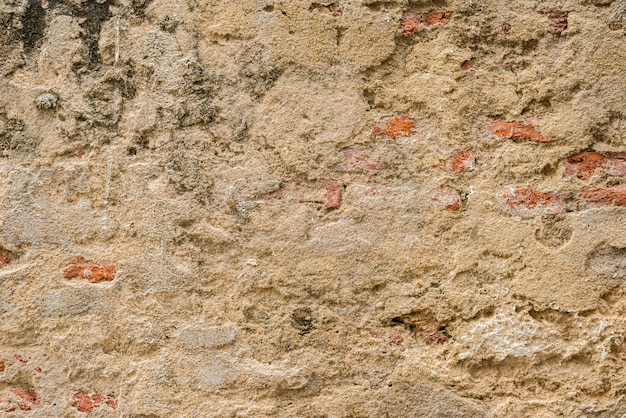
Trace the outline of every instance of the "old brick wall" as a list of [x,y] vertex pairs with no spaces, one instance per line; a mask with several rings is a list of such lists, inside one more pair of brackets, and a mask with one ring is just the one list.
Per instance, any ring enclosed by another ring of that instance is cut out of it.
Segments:
[[626,1],[622,0],[388,0],[0,0],[0,411],[7,416],[60,417],[616,417],[626,414],[624,369],[626,363]]

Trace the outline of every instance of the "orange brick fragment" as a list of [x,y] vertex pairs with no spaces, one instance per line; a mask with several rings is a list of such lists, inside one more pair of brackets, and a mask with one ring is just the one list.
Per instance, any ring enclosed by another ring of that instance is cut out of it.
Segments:
[[405,116],[398,116],[400,117],[389,118],[382,126],[376,125],[374,126],[373,131],[375,136],[386,137],[393,139],[403,138],[412,136],[416,126],[414,121]]
[[451,211],[456,211],[462,208],[461,198],[458,191],[448,186],[441,186],[438,191],[434,199],[439,204],[444,206],[446,210]]
[[432,13],[427,13],[422,16],[422,20],[425,26],[432,26],[438,24],[447,25],[450,21],[453,12],[434,12]]
[[475,166],[475,157],[471,151],[462,151],[464,152],[459,152],[454,155],[450,164],[450,169],[456,173],[460,173],[469,170],[473,170]]
[[584,206],[598,207],[603,206],[613,206],[626,207],[626,187],[615,188],[594,189],[582,191],[579,196],[579,207]]
[[84,279],[92,283],[108,282],[114,280],[116,275],[116,266],[103,266],[92,261],[88,261],[82,258],[79,258],[68,266],[64,272],[64,277],[67,279]]
[[106,399],[104,397],[101,393],[95,392],[90,395],[83,391],[74,393],[72,400],[72,406],[80,412],[93,412],[97,408],[105,404],[114,409],[118,406],[114,395],[108,395]]
[[527,122],[523,123],[517,122],[509,122],[502,120],[492,120],[487,123],[487,130],[497,138],[495,139],[511,139],[515,141],[529,140],[530,141],[544,143],[555,141],[557,139],[547,138],[538,133],[532,125]]
[[565,160],[564,164],[566,173],[574,175],[580,179],[585,180],[593,176],[598,168],[607,174],[613,176],[626,176],[626,153],[618,153],[608,152],[604,153],[594,152],[584,152],[572,155]]
[[4,363],[0,363],[0,372],[4,372],[6,368],[5,364]]
[[565,203],[558,193],[546,193],[528,188],[511,188],[500,193],[500,196],[504,201],[510,210],[519,215],[527,215],[534,216],[538,215],[551,216],[557,215],[563,211],[565,207]]
[[29,390],[21,388],[12,388],[10,393],[12,393],[24,401],[19,403],[18,406],[20,410],[27,411],[31,410],[34,407],[39,407],[41,400],[39,394],[34,390]]

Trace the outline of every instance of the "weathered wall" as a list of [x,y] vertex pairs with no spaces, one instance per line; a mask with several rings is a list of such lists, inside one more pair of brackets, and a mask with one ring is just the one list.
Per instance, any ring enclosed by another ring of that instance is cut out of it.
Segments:
[[626,6],[625,0],[452,0],[448,1],[366,0],[0,0],[0,410],[8,416],[101,417],[616,417],[625,414],[626,314]]

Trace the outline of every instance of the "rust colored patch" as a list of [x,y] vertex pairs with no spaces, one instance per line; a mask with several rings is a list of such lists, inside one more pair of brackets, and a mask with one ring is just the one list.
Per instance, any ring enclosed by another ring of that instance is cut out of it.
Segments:
[[450,164],[450,169],[456,173],[460,173],[469,170],[473,170],[475,166],[475,157],[471,151],[462,151],[464,152],[459,152],[454,155]]
[[73,400],[72,405],[75,408],[80,412],[93,412],[95,406],[94,401],[91,396],[84,392],[78,392],[73,395],[72,400]]
[[431,13],[427,13],[422,16],[422,20],[425,26],[432,26],[438,24],[447,25],[451,21],[452,12],[435,12]]
[[559,35],[568,28],[568,12],[558,11],[553,11],[549,13],[548,17],[551,23],[549,29],[550,33],[557,35]]
[[336,209],[340,207],[342,194],[343,186],[340,182],[336,181],[325,181],[324,184],[326,188],[326,197],[325,208],[330,209]]
[[469,60],[465,60],[461,65],[461,69],[465,71],[469,70],[472,66],[472,61],[470,58]]
[[117,407],[117,402],[114,395],[108,395],[106,400],[105,403],[110,407],[113,409],[116,409]]
[[509,122],[502,120],[492,120],[487,123],[487,129],[498,139],[511,139],[515,141],[528,140],[536,142],[545,143],[557,140],[552,138],[547,138],[538,133],[530,123]]
[[16,354],[15,359],[19,362],[24,366],[27,365],[29,360],[24,359],[22,356]]
[[6,365],[4,363],[0,363],[0,372],[4,372],[6,368]]
[[24,401],[18,404],[19,410],[27,411],[32,409],[32,407],[39,407],[41,400],[39,394],[34,390],[28,390],[21,388],[12,388],[10,393],[12,393]]
[[409,37],[419,31],[421,23],[426,27],[429,27],[438,24],[447,25],[451,21],[452,12],[437,12],[427,13],[420,15],[412,11],[409,11],[404,13],[400,23],[402,31],[402,36]]
[[620,188],[614,188],[594,189],[582,191],[579,196],[580,199],[579,204],[579,208],[582,206],[590,206],[594,207],[605,206],[613,206],[626,207],[626,187],[622,187]]
[[381,163],[377,161],[370,158],[368,153],[364,150],[360,148],[356,147],[347,148],[343,151],[344,161],[344,167],[346,171],[355,171],[359,166],[363,166],[366,168],[374,170],[381,170],[383,167]]
[[437,194],[434,199],[438,203],[444,206],[446,210],[451,211],[456,211],[462,208],[461,198],[458,192],[454,189],[448,186],[441,186]]
[[428,345],[441,345],[448,341],[448,337],[438,332],[436,332],[432,334],[422,334],[421,337],[424,342]]
[[398,116],[400,117],[395,117],[388,120],[384,123],[382,128],[378,125],[374,126],[373,131],[375,136],[383,137],[387,137],[395,140],[399,138],[410,137],[414,132],[416,126],[414,121],[405,116]]
[[10,264],[13,260],[13,256],[9,253],[5,251],[1,250],[0,251],[0,269],[4,268],[5,267]]
[[42,373],[42,369],[40,367],[37,367],[33,369],[38,373]]
[[384,339],[396,345],[402,344],[403,340],[402,334],[396,331],[388,330],[385,330],[377,332],[371,332],[370,334],[372,338],[379,339]]
[[280,190],[259,197],[265,200],[275,199],[305,203],[323,203],[325,208],[330,209],[335,209],[340,207],[343,188],[342,182],[329,180],[321,181],[291,181],[284,183]]
[[64,277],[67,279],[84,279],[92,283],[110,282],[115,279],[116,273],[116,266],[103,266],[92,261],[88,261],[83,258],[79,258],[68,266],[64,272]]
[[420,16],[413,12],[406,12],[402,18],[401,21],[402,37],[409,37],[416,33],[419,29],[421,18]]
[[376,196],[380,194],[380,191],[376,188],[374,187],[370,187],[366,189],[365,194],[365,195],[369,197]]
[[509,35],[511,32],[511,26],[510,24],[505,22],[505,23],[502,24],[502,31],[505,35]]
[[609,175],[614,176],[626,176],[626,153],[615,153],[609,152],[605,153],[593,152],[582,152],[568,157],[564,162],[565,169],[567,174],[574,175],[580,179],[584,180],[588,179],[594,175],[596,170],[600,169]]
[[501,192],[500,197],[503,198],[508,207],[520,215],[546,215],[553,216],[562,212],[565,207],[565,203],[558,193],[546,193],[528,188],[520,188],[514,189],[512,188]]

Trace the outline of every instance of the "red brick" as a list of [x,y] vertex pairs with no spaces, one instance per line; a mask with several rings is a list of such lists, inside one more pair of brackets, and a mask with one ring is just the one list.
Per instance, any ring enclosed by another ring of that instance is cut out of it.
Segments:
[[0,269],[4,268],[5,267],[10,264],[13,260],[13,256],[9,253],[5,251],[1,250],[0,251]]
[[340,182],[336,181],[323,181],[326,188],[326,195],[325,208],[330,209],[335,209],[341,207],[341,201],[343,186]]
[[626,176],[626,153],[618,153],[608,152],[604,153],[594,152],[583,152],[569,156],[564,162],[565,169],[567,174],[574,175],[580,179],[585,180],[593,176],[598,168],[610,176]]
[[342,183],[338,181],[326,180],[322,181],[294,181],[286,182],[280,190],[260,197],[262,199],[276,199],[288,201],[294,201],[304,203],[323,203],[325,208],[330,209],[340,208],[343,189]]
[[612,206],[626,207],[626,187],[615,188],[593,189],[580,191],[578,206],[580,208],[587,206],[593,207]]
[[68,266],[64,272],[64,277],[67,279],[84,279],[92,283],[110,282],[115,279],[116,273],[116,266],[106,266],[98,264],[92,261],[88,261],[83,258],[79,258]]
[[422,16],[422,21],[425,26],[432,26],[438,24],[447,25],[450,21],[453,12],[434,12],[432,13],[427,13]]
[[377,196],[381,193],[380,192],[377,187],[368,187],[365,192],[365,195],[369,197],[376,196]]
[[404,12],[401,22],[402,36],[409,37],[419,31],[421,24],[428,27],[438,24],[447,25],[450,21],[453,12],[437,12],[427,13],[420,15],[412,11]]
[[4,363],[0,363],[0,372],[4,372],[6,368],[5,364]]
[[559,35],[568,28],[568,12],[558,11],[552,11],[547,15],[550,21],[550,25],[549,30],[551,34]]
[[72,406],[80,412],[93,412],[97,408],[105,404],[112,408],[112,409],[116,409],[117,405],[114,395],[108,395],[105,400],[103,395],[99,392],[95,392],[90,395],[83,391],[74,393],[72,400]]
[[367,151],[357,147],[351,147],[343,150],[344,162],[344,169],[347,171],[354,171],[361,167],[364,167],[373,170],[381,170],[383,167],[381,163],[371,158],[370,157]]
[[16,354],[15,359],[19,362],[24,366],[28,364],[29,360],[24,359],[22,356]]
[[439,345],[443,344],[448,341],[448,337],[438,332],[436,332],[432,334],[422,334],[421,337],[424,342],[428,345]]
[[384,339],[396,345],[402,344],[403,340],[402,334],[396,331],[390,330],[385,330],[377,332],[371,332],[370,334],[372,338],[379,339]]
[[12,388],[10,393],[12,393],[24,401],[18,404],[19,409],[25,411],[31,410],[34,406],[36,408],[40,406],[41,399],[38,393],[34,390],[29,390],[21,388]]
[[438,191],[434,199],[438,203],[444,206],[446,210],[452,211],[456,211],[461,209],[461,198],[458,192],[452,188],[448,186],[441,186]]
[[414,121],[405,116],[401,116],[388,119],[384,123],[375,125],[373,129],[374,136],[385,137],[393,139],[404,138],[412,136],[414,134],[414,130],[416,126]]
[[512,188],[501,192],[500,196],[504,201],[510,210],[519,215],[542,216],[553,216],[562,212],[565,207],[565,203],[558,193],[546,193],[528,188]]
[[416,33],[419,29],[420,24],[421,20],[421,16],[420,16],[413,12],[406,12],[401,20],[402,37],[409,37]]
[[546,138],[536,131],[530,122],[510,122],[502,120],[492,120],[487,123],[487,130],[497,139],[511,139],[515,141],[519,141],[526,140],[543,143],[551,142],[557,140],[552,138]]
[[456,173],[460,173],[466,171],[470,171],[474,169],[475,165],[475,157],[471,151],[463,151],[455,154],[452,159],[450,165],[451,170]]

